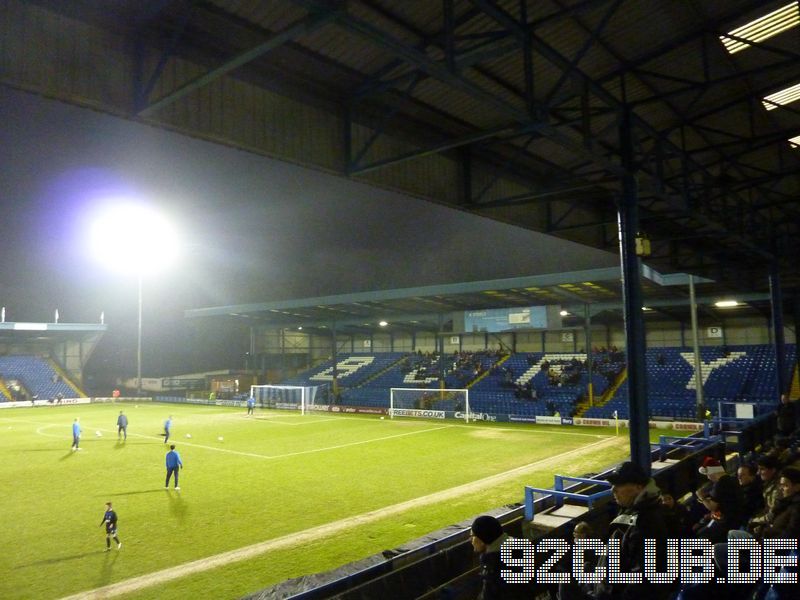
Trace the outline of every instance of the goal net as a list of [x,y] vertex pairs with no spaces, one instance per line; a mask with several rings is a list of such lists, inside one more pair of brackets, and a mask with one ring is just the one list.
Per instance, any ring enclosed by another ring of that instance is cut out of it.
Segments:
[[257,407],[290,410],[300,410],[302,415],[320,405],[328,406],[328,385],[312,386],[268,385],[253,385],[250,390]]
[[436,389],[414,388],[390,388],[390,418],[402,416],[433,418],[444,418],[449,417],[464,418],[467,423],[470,419],[469,394],[468,389]]

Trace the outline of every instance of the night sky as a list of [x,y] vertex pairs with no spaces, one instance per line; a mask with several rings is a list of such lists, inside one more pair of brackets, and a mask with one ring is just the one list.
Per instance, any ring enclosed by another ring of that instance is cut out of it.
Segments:
[[[135,355],[136,275],[113,272],[90,254],[87,239],[92,216],[105,204],[120,198],[147,203],[168,215],[179,231],[184,246],[181,261],[144,281],[144,376],[159,376],[214,366],[234,366],[247,341],[182,318],[184,309],[352,292],[518,276],[617,265],[616,256],[562,241],[553,253],[552,238],[341,178],[36,96],[0,87],[0,200],[2,208],[0,304],[6,307],[6,321],[52,322],[54,309],[59,309],[60,322],[97,322],[102,311],[110,328],[89,366],[123,368]],[[205,335],[198,337],[198,327],[205,328]]]

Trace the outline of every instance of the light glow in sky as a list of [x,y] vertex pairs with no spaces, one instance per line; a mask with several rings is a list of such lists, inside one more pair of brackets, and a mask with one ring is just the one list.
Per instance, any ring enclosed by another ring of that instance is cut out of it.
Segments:
[[113,270],[145,274],[160,270],[170,265],[178,258],[179,242],[178,232],[174,229],[167,217],[149,206],[130,202],[123,202],[116,204],[111,204],[101,209],[92,222],[90,234],[91,249],[94,256]]

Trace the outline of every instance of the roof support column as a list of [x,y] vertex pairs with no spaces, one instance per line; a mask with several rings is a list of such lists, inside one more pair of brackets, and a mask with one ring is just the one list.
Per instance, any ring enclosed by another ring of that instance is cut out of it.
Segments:
[[800,345],[800,294],[796,291],[794,292],[792,301],[793,307],[793,319],[795,338],[795,343],[796,347],[795,354],[795,365],[793,365],[790,371],[792,375],[789,382],[790,391],[794,372],[795,369],[800,370],[800,353],[797,349]]
[[446,375],[445,362],[445,348],[443,327],[444,319],[443,315],[440,312],[438,319],[437,350],[439,354],[439,385],[440,389],[444,389],[446,387],[445,382]]
[[646,352],[642,306],[642,295],[640,279],[640,262],[635,250],[638,227],[638,195],[633,156],[633,144],[630,109],[626,106],[622,110],[620,128],[620,144],[623,170],[622,189],[618,213],[624,317],[629,387],[629,427],[631,460],[650,473],[650,455],[646,374],[644,357]]
[[591,323],[591,308],[589,304],[585,304],[584,307],[585,347],[586,351],[586,363],[588,376],[587,397],[589,402],[589,406],[593,406],[594,402],[593,375],[593,357],[592,346]]
[[337,350],[337,337],[336,324],[335,321],[331,323],[330,331],[331,329],[331,355],[333,364],[332,365],[332,378],[331,387],[336,404],[340,404],[340,396],[338,386],[338,372],[337,365],[338,361]]
[[782,295],[781,289],[779,268],[777,264],[773,264],[769,277],[771,308],[771,325],[774,333],[773,340],[776,362],[776,379],[778,395],[777,402],[782,394],[788,393],[789,387],[786,380],[785,345]]
[[690,307],[693,355],[694,359],[696,400],[696,418],[701,421],[705,420],[706,416],[706,404],[704,398],[704,391],[703,387],[704,383],[702,362],[700,353],[696,298],[695,293],[694,279],[693,275],[689,275]]

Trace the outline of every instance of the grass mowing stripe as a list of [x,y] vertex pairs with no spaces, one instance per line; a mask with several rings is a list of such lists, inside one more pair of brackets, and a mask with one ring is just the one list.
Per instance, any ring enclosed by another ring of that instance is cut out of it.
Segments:
[[598,448],[627,442],[627,438],[609,437],[599,441],[550,457],[472,482],[351,517],[244,547],[137,577],[99,588],[65,597],[61,600],[90,600],[113,597],[147,588],[196,573],[252,558],[270,551],[301,545],[322,537],[328,537],[345,529],[366,524],[389,515],[402,513],[426,504],[443,501],[494,485],[534,469],[539,469],[549,464],[560,463],[566,458],[583,455]]
[[[453,425],[442,426],[365,440],[343,444],[276,455],[267,455],[238,451],[192,443],[181,440],[180,443],[182,447],[186,446],[242,456],[266,459],[277,459],[298,456],[307,454],[323,452],[381,441],[403,437],[445,429],[453,427]],[[41,433],[43,429],[51,427],[59,427],[63,425],[59,424],[45,424],[36,429],[36,434],[44,436],[61,438],[65,436]],[[161,437],[142,434],[131,433],[130,436],[139,438],[159,440]],[[116,431],[102,428],[97,430],[114,434]]]

